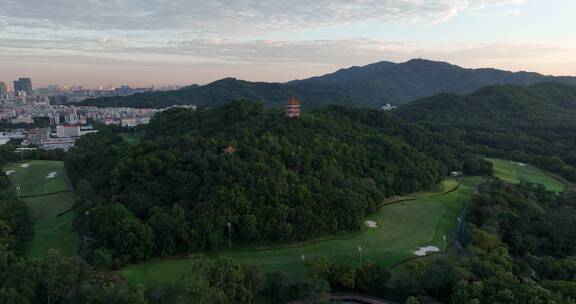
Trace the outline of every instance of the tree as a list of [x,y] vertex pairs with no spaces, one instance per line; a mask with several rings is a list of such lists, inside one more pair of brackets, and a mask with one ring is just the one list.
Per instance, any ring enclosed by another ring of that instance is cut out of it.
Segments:
[[79,284],[83,278],[82,275],[84,272],[82,268],[86,267],[82,261],[69,259],[61,256],[57,251],[50,251],[46,260],[42,265],[42,277],[38,282],[43,288],[47,303],[57,303],[63,299],[66,295],[69,292]]
[[94,290],[86,299],[85,304],[123,304],[127,303],[134,304],[147,304],[149,303],[144,296],[143,289],[133,289],[124,287],[120,287],[114,284],[108,284],[102,288]]
[[244,268],[243,271],[244,278],[243,279],[244,284],[244,288],[246,292],[247,303],[251,304],[258,290],[259,285],[261,280],[260,275],[260,271],[258,267],[254,265],[249,266]]
[[286,274],[282,272],[277,271],[277,272],[268,273],[264,282],[262,294],[270,300],[271,302],[276,303],[286,300],[288,297],[289,287],[288,278]]
[[318,279],[308,279],[298,285],[298,293],[299,297],[303,303],[310,304],[320,304],[329,303],[330,297],[330,286],[326,280]]
[[110,248],[114,257],[119,257],[126,256],[129,261],[143,261],[149,259],[154,249],[154,236],[151,229],[134,216],[127,208],[120,204],[114,203],[100,205],[92,209],[89,214],[89,223],[90,229],[93,233],[97,243],[106,248]]

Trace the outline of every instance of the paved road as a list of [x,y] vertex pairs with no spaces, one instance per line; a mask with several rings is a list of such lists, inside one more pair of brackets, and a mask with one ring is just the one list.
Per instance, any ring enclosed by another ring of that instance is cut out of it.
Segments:
[[[336,301],[351,303],[364,304],[397,304],[397,303],[376,298],[364,295],[356,294],[333,294],[331,300]],[[286,304],[303,304],[303,302],[299,301],[294,301]]]

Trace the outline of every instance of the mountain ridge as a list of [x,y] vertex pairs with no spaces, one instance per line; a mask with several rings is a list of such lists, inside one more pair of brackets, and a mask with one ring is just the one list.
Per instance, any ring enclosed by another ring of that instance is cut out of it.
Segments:
[[472,94],[464,95],[445,93],[426,98],[419,99],[399,107],[394,113],[408,122],[418,124],[439,132],[443,132],[447,137],[454,138],[472,148],[479,154],[500,158],[504,158],[536,164],[541,168],[561,175],[572,182],[576,182],[576,155],[575,151],[576,127],[576,87],[557,83],[540,83],[527,87],[508,85],[490,86],[478,90]]
[[254,82],[227,77],[202,86],[194,85],[188,86],[176,91],[143,93],[120,97],[110,97],[85,100],[79,105],[143,107],[161,108],[172,105],[196,105],[200,107],[214,107],[233,100],[246,99],[260,102],[268,106],[280,107],[288,97],[293,95],[298,97],[304,101],[303,106],[309,108],[316,108],[331,104],[361,107],[381,107],[387,103],[402,104],[419,98],[431,96],[443,92],[450,92],[463,94],[471,93],[485,86],[510,84],[526,86],[546,82],[557,82],[570,85],[576,85],[576,77],[544,75],[532,72],[513,72],[489,68],[470,69],[444,62],[421,59],[414,59],[401,63],[382,61],[364,66],[355,66],[338,70],[325,75],[286,82]]

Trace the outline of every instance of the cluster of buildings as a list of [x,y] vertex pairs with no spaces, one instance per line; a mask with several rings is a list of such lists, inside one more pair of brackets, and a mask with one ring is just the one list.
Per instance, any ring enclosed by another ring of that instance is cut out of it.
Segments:
[[49,85],[48,87],[34,88],[30,78],[20,78],[12,82],[12,85],[6,82],[0,82],[0,101],[8,101],[18,103],[30,102],[43,100],[48,101],[52,104],[65,104],[78,102],[90,98],[108,97],[117,96],[124,96],[138,93],[154,91],[174,90],[180,88],[177,86],[170,86],[158,88],[153,87],[137,88],[133,88],[127,85],[123,85],[119,87],[100,87],[96,89],[87,89],[80,86],[62,87],[58,85]]
[[[86,134],[93,132],[93,124],[114,125],[125,127],[132,127],[149,123],[151,117],[161,110],[151,109],[117,108],[79,107],[74,106],[54,105],[43,102],[32,102],[20,104],[0,104],[0,120],[5,124],[12,125],[15,129],[23,124],[36,126],[18,130],[17,134],[25,134],[24,146],[33,145],[45,150],[56,149],[62,149],[67,150],[73,146],[77,139]],[[12,138],[22,138],[16,137],[12,133]]]
[[18,104],[0,103],[0,120],[12,124],[37,124],[42,123],[46,125],[56,126],[64,123],[79,125],[84,125],[88,123],[94,124],[115,125],[126,127],[134,127],[138,125],[149,123],[151,117],[160,110],[154,109],[118,108],[101,108],[90,106],[82,106],[52,105],[48,102],[42,101],[37,101]]
[[73,147],[74,147],[76,141],[82,136],[91,133],[98,132],[90,125],[74,125],[65,123],[65,124],[59,125],[54,128],[51,126],[25,129],[25,138],[21,145],[24,147],[28,147],[32,145],[44,150],[48,150],[61,149],[66,151]]
[[83,135],[96,132],[92,126],[97,124],[108,125],[115,125],[125,127],[132,127],[149,123],[151,117],[160,110],[150,109],[82,107],[74,106],[73,103],[88,98],[128,95],[153,90],[153,88],[140,88],[134,89],[128,86],[123,86],[116,88],[82,89],[81,87],[63,88],[53,85],[46,88],[34,88],[30,78],[19,78],[10,85],[4,82],[0,82],[0,118],[4,131],[0,133],[0,144],[5,144],[13,139],[20,140],[23,148],[34,147],[46,150],[57,149],[67,150],[74,146],[75,142]]

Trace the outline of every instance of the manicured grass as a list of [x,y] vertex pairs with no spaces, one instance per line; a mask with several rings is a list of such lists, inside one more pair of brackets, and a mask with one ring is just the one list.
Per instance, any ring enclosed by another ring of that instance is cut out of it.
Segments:
[[[20,196],[24,197],[58,192],[67,191],[68,189],[62,175],[64,172],[63,162],[55,161],[45,161],[38,160],[22,163],[15,163],[4,168],[4,171],[16,171],[8,175],[14,187],[20,186]],[[56,172],[56,178],[45,178],[52,172]],[[21,167],[26,164],[30,167]]]
[[[5,171],[13,170],[9,177],[14,187],[20,186],[20,198],[27,204],[34,226],[34,236],[31,242],[29,256],[35,258],[45,257],[49,249],[54,249],[66,256],[74,255],[78,247],[78,237],[72,227],[74,212],[63,213],[71,209],[74,204],[74,196],[68,189],[64,177],[63,163],[59,161],[39,161],[16,163],[4,168]],[[56,176],[50,179],[46,178],[52,172],[56,172]],[[28,164],[30,167],[22,167],[22,164]]]
[[[360,264],[358,247],[362,246],[363,260],[369,259],[381,265],[391,266],[413,256],[420,246],[437,246],[440,250],[444,248],[443,236],[447,235],[449,244],[453,232],[458,222],[458,218],[466,204],[474,193],[474,187],[482,182],[482,178],[472,177],[464,180],[457,190],[443,195],[422,193],[408,197],[417,199],[394,204],[386,205],[368,219],[378,223],[378,228],[367,228],[363,231],[320,241],[285,247],[260,250],[245,250],[225,252],[214,256],[224,256],[231,257],[244,264],[256,264],[264,273],[280,270],[296,277],[302,270],[300,261],[303,254],[309,260],[317,256],[324,256],[340,263]],[[172,283],[191,270],[190,258],[175,258],[173,259],[155,259],[149,262],[127,267],[123,272],[124,277],[132,284],[142,284]],[[442,190],[451,185],[446,182]]]
[[35,221],[41,220],[47,218],[53,218],[71,209],[74,202],[74,198],[72,192],[63,192],[61,193],[24,198],[21,200],[25,201],[28,206],[30,214],[32,220]]
[[78,236],[74,231],[72,227],[72,222],[74,218],[74,212],[69,212],[64,215],[57,217],[51,217],[35,222],[34,229],[34,238],[30,246],[29,257],[36,258],[41,258],[47,256],[48,250],[53,249],[58,251],[64,256],[71,256],[77,253],[78,247]]
[[556,178],[547,172],[528,164],[521,165],[517,162],[510,161],[499,159],[495,159],[489,158],[488,160],[494,164],[494,175],[505,181],[512,183],[529,182],[544,185],[547,190],[557,192],[561,192],[563,191],[570,185],[558,178]]
[[122,137],[125,142],[130,145],[138,144],[141,140],[141,137],[143,135],[137,132],[138,133],[118,133],[119,136]]

